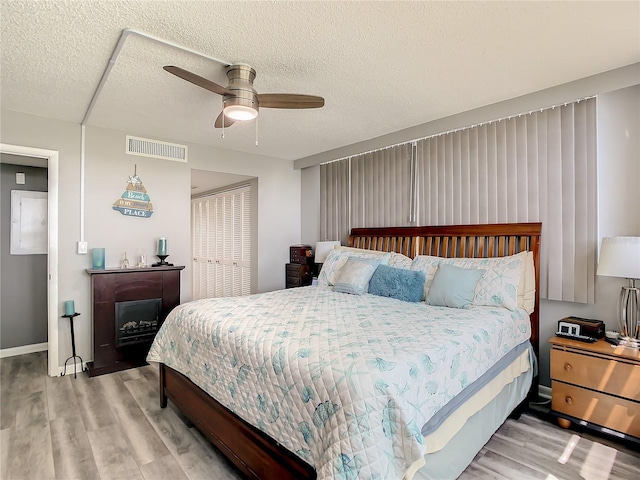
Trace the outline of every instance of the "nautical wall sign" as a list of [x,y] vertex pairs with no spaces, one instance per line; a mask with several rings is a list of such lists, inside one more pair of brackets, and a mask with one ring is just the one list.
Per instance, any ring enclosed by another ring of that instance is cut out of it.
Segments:
[[113,204],[112,208],[124,215],[147,218],[151,216],[153,212],[153,207],[146,190],[139,176],[137,176],[137,164],[134,168],[134,175],[129,177],[126,189],[119,199]]

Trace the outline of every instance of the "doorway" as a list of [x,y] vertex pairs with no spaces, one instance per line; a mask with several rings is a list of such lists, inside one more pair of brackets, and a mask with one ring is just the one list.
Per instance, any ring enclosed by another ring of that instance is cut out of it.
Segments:
[[258,178],[249,176],[193,169],[191,175],[191,253],[192,299],[244,295],[257,292],[258,198]]
[[25,161],[30,157],[46,161],[48,172],[48,178],[47,182],[48,188],[48,238],[47,261],[47,311],[48,375],[53,376],[58,376],[60,372],[58,353],[58,243],[58,173],[59,153],[56,151],[37,148],[5,144],[0,143],[0,153],[19,157]]

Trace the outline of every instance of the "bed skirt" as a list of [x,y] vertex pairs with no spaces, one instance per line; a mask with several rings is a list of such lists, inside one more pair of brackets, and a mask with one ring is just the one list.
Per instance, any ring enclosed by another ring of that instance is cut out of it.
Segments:
[[486,443],[512,412],[526,399],[532,384],[535,369],[529,369],[503,388],[501,392],[484,407],[468,419],[462,429],[455,434],[443,449],[424,456],[425,465],[413,475],[406,475],[404,480],[435,480],[456,479],[467,467]]

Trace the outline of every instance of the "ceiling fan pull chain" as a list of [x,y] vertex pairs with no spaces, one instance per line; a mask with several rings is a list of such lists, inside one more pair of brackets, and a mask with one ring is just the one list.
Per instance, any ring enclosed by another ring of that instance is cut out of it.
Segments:
[[256,138],[255,143],[256,147],[257,147],[259,143],[258,138],[259,129],[258,126],[258,117],[256,117],[255,122],[255,126]]
[[[223,112],[222,117],[222,133],[221,138],[224,139],[225,137],[225,122],[226,118]],[[221,111],[224,112],[224,99],[225,98],[221,97]]]

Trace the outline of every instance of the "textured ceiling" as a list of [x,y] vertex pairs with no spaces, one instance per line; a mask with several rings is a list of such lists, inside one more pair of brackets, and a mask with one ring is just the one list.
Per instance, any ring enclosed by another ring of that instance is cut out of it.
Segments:
[[301,158],[640,61],[640,2],[347,2],[77,1],[29,2],[1,1],[1,108],[81,123],[123,30],[133,29],[224,61],[249,63],[258,71],[254,85],[259,93],[301,93],[324,96],[327,104],[321,110],[260,110],[258,147],[254,121],[227,128],[224,140],[212,125],[221,108],[221,98],[161,70],[163,65],[177,65],[226,86],[225,68],[217,62],[138,35],[128,35],[86,123],[162,140],[198,143],[288,159]]

